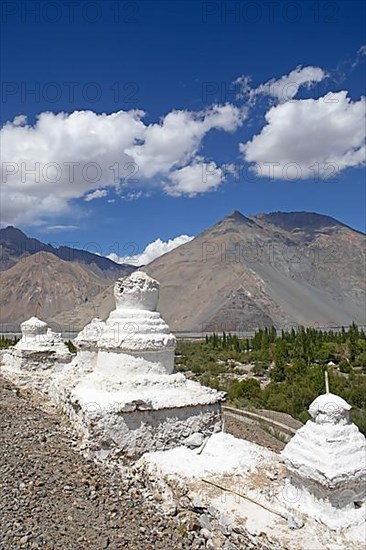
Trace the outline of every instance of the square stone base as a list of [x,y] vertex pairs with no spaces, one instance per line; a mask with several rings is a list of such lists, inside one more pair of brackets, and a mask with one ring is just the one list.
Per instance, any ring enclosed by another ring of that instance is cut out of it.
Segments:
[[[51,397],[68,416],[82,443],[93,455],[102,459],[123,457],[127,462],[138,459],[146,452],[171,449],[180,445],[199,446],[213,433],[221,430],[221,395],[217,393],[213,401],[212,390],[198,385],[198,395],[194,395],[190,403],[187,399],[190,389],[197,390],[195,384],[188,381],[175,387],[173,383],[168,391],[166,385],[145,386],[140,391],[132,386],[121,384],[118,392],[108,387],[88,385],[88,377],[82,376],[76,382],[71,371],[69,380],[61,378],[53,383],[51,389]],[[169,391],[169,403],[164,407],[164,392]],[[173,380],[172,376],[166,376],[163,381]],[[89,380],[94,380],[91,373]]]

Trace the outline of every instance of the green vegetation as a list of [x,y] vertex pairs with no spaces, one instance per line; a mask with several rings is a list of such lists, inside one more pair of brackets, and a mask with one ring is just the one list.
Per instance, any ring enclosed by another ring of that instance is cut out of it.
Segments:
[[4,336],[0,336],[0,349],[5,349],[15,345],[19,340],[19,339],[15,337],[11,338],[8,338]]
[[77,348],[76,347],[70,339],[66,341],[65,340],[65,344],[68,348],[71,353],[75,353],[77,352]]
[[[258,330],[252,338],[240,339],[236,335],[225,334],[221,336],[214,334],[199,342],[185,341],[178,342],[176,363],[178,370],[188,372],[188,375],[204,384],[227,392],[229,404],[241,408],[263,408],[287,413],[303,422],[309,418],[307,410],[310,404],[319,394],[324,393],[324,371],[328,369],[331,391],[347,400],[353,407],[351,416],[362,432],[366,433],[366,334],[354,324],[347,329],[342,328],[340,332],[316,330],[312,328],[284,331],[279,335],[274,328]],[[245,376],[245,372],[250,372],[250,377]]]

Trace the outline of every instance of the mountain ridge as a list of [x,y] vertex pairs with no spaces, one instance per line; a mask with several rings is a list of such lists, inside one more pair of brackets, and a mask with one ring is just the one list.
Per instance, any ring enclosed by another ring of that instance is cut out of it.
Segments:
[[21,230],[13,226],[8,226],[5,228],[0,229],[0,271],[8,269],[16,264],[22,258],[41,252],[45,252],[50,253],[65,261],[76,262],[88,267],[99,275],[104,275],[111,279],[130,273],[137,268],[128,264],[118,264],[110,259],[88,251],[63,245],[56,247],[49,243],[45,243],[34,238],[29,237]]

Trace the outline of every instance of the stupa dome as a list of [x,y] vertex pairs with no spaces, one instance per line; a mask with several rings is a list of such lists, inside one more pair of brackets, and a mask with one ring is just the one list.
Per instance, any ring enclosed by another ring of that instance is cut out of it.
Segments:
[[323,423],[329,423],[348,422],[349,418],[349,412],[352,407],[343,399],[341,397],[331,393],[327,393],[317,397],[311,404],[309,408],[309,413],[316,423],[320,424]]
[[118,279],[114,286],[114,294],[117,308],[132,309],[141,309],[151,311],[156,311],[159,295],[159,283],[144,272],[140,271],[135,271],[129,276]]
[[79,348],[86,348],[95,347],[99,338],[103,331],[105,327],[105,323],[101,318],[95,318],[82,329],[78,334],[74,340],[75,345]]
[[[116,309],[111,312],[97,343],[99,349],[97,367],[105,370],[110,367],[118,369],[122,368],[131,373],[151,372],[151,368],[155,372],[171,373],[174,369],[174,355],[176,343],[176,339],[163,319],[157,309],[159,294],[159,283],[144,272],[136,271],[129,276],[118,280],[114,287],[114,294],[116,301]],[[139,357],[139,368],[134,360]]]
[[27,320],[21,323],[21,330],[23,338],[30,337],[34,337],[38,335],[43,335],[47,333],[48,327],[47,323],[41,320],[34,316]]

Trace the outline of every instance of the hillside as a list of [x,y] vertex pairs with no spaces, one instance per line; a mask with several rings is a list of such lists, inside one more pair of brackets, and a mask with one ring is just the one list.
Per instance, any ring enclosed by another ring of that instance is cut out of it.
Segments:
[[[14,330],[21,322],[35,314],[48,322],[55,328],[59,328],[54,318],[57,313],[79,307],[83,304],[87,304],[91,311],[93,311],[92,301],[93,297],[101,292],[110,282],[109,280],[98,276],[86,267],[74,262],[67,262],[58,258],[52,254],[44,252],[40,252],[21,259],[12,267],[1,273],[0,302],[0,321],[3,326],[3,330]],[[62,325],[63,330],[73,330],[74,325],[72,319],[69,326]]]
[[111,280],[115,280],[119,277],[130,273],[136,269],[135,267],[127,264],[118,264],[107,258],[85,250],[70,247],[66,246],[56,247],[50,244],[46,244],[36,239],[29,237],[20,230],[11,226],[0,230],[0,271],[8,269],[16,264],[19,260],[41,252],[46,252],[54,255],[62,260],[70,262],[76,262],[87,267],[98,275],[110,278]]
[[348,324],[353,321],[365,325],[365,280],[364,276],[365,254],[365,236],[332,218],[313,213],[302,212],[263,214],[248,218],[236,211],[192,241],[159,258],[146,267],[146,271],[162,283],[160,304],[161,310],[174,329],[199,331],[206,328],[213,330],[248,330],[272,324],[283,326],[294,324],[323,326]]
[[[347,325],[353,321],[361,325],[365,325],[365,236],[330,217],[304,212],[261,214],[247,218],[237,210],[191,241],[160,257],[144,268],[147,272],[161,282],[159,309],[174,331],[217,331],[250,330],[273,324],[284,327],[291,325],[322,326],[336,326]],[[57,323],[68,324],[73,320],[82,327],[93,315],[93,309],[87,303],[57,316]],[[105,290],[93,299],[94,308],[105,318],[114,306],[112,288]]]

